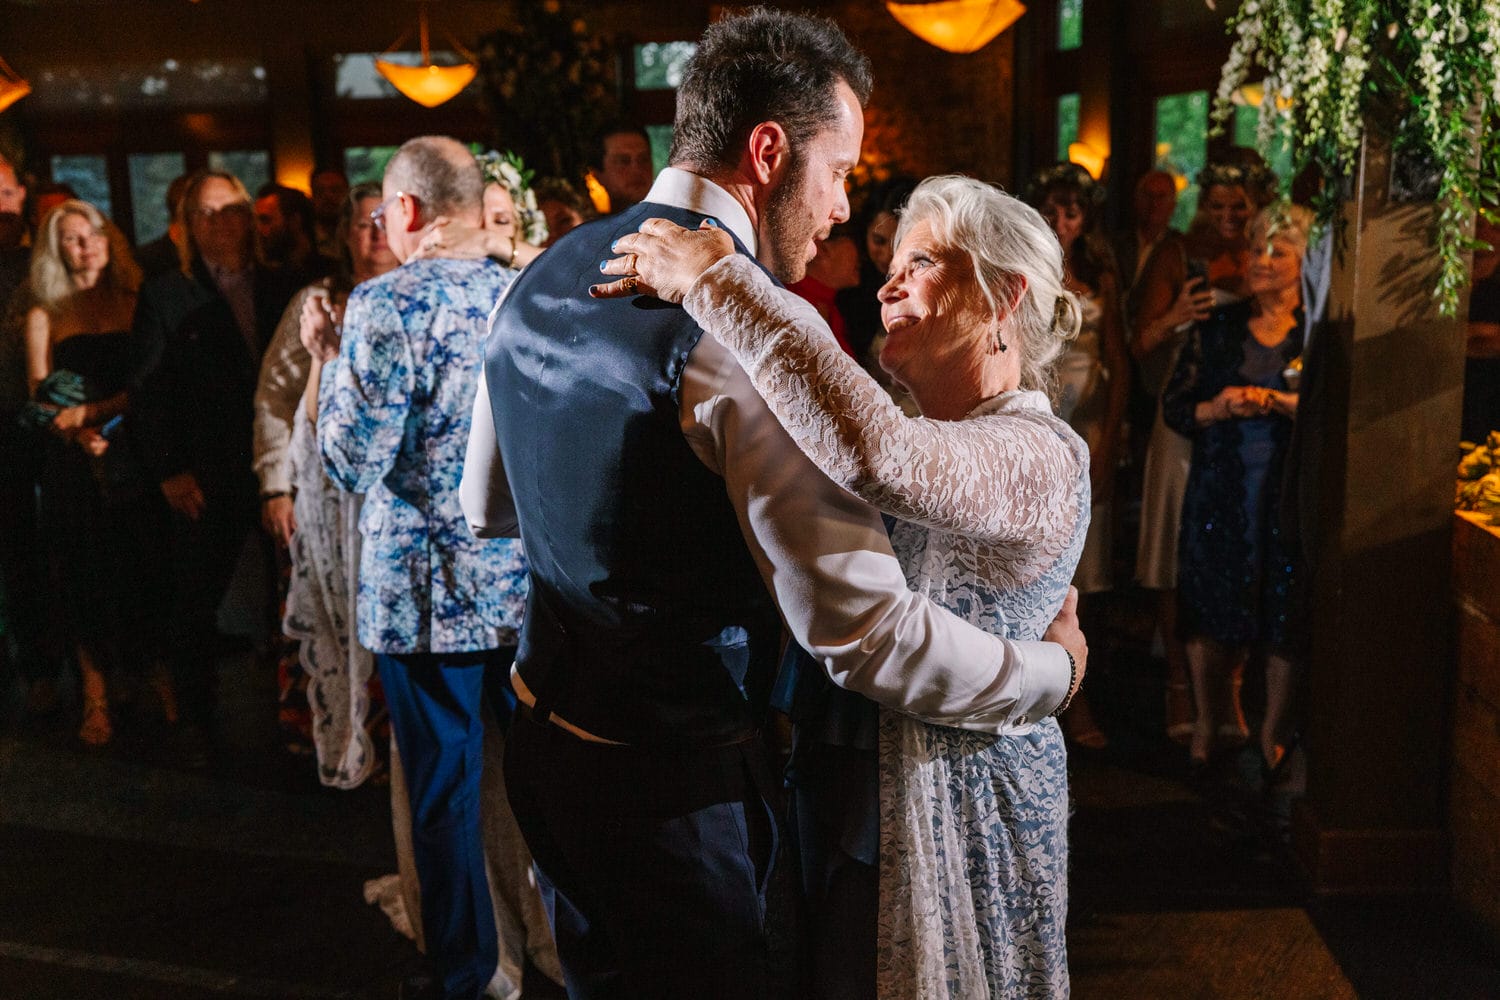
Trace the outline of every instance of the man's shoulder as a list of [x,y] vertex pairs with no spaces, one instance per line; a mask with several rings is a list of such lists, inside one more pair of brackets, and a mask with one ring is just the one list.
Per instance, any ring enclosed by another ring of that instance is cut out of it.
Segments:
[[138,301],[144,306],[155,309],[169,317],[180,318],[213,299],[215,293],[206,287],[194,277],[184,273],[180,269],[174,268],[147,278],[138,292]]

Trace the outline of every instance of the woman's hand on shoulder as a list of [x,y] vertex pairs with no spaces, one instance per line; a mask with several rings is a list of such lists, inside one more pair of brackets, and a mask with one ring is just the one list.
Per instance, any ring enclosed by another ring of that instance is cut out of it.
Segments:
[[696,280],[718,261],[734,253],[734,243],[729,233],[708,219],[696,230],[689,230],[664,219],[654,218],[645,221],[637,233],[627,235],[616,241],[612,248],[620,256],[601,263],[601,272],[610,276],[623,276],[618,280],[591,287],[590,294],[598,298],[615,298],[647,293],[672,303],[681,303]]
[[509,267],[516,253],[516,242],[488,229],[473,227],[440,215],[425,227],[424,235],[409,259],[449,259],[474,260],[490,257]]

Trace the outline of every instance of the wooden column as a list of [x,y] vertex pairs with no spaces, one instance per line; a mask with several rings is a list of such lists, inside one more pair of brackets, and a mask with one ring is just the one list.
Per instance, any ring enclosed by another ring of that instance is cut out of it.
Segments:
[[1450,587],[1454,483],[1461,407],[1464,336],[1462,321],[1440,318],[1430,292],[1436,261],[1431,239],[1432,204],[1392,197],[1389,147],[1369,139],[1346,207],[1347,241],[1334,267],[1327,324],[1307,356],[1296,472],[1301,476],[1301,523],[1309,557],[1311,653],[1306,668],[1307,793],[1295,816],[1294,844],[1318,892],[1434,890],[1446,882],[1445,800],[1447,717],[1455,669],[1455,619]]
[[1500,528],[1489,525],[1489,518],[1467,513],[1456,514],[1454,588],[1460,621],[1458,681],[1454,699],[1449,815],[1453,853],[1452,869],[1454,897],[1465,910],[1477,916],[1493,942],[1500,942],[1500,901],[1495,892],[1500,883],[1500,734]]

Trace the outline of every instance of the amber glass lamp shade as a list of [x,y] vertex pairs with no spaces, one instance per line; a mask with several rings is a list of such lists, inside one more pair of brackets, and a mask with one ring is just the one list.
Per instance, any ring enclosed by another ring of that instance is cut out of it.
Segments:
[[[383,59],[375,60],[376,70],[403,95],[427,108],[437,107],[454,97],[472,82],[478,72],[473,56],[450,39],[463,61],[451,66],[434,64],[431,57],[430,34],[427,5],[430,0],[419,0],[419,30],[421,61],[418,66],[410,66]],[[402,40],[398,40],[392,51],[401,45]]]
[[4,61],[0,58],[0,113],[33,91],[30,84],[13,71]]
[[1015,0],[936,0],[932,2],[898,2],[887,0],[887,9],[898,22],[918,37],[939,48],[952,53],[971,53],[983,47],[1017,21],[1026,11],[1025,5]]
[[441,66],[429,63],[416,66],[401,65],[384,60],[375,60],[377,71],[406,97],[428,108],[437,107],[460,93],[476,76],[477,68],[467,62],[451,66]]

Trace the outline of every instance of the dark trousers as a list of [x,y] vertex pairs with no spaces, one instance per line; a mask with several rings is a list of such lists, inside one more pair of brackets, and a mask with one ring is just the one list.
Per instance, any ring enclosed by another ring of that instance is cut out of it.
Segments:
[[49,604],[49,584],[45,574],[38,530],[36,484],[38,466],[36,444],[15,423],[14,411],[0,412],[0,503],[0,598],[3,602],[3,632],[0,636],[0,661],[9,661],[26,682],[53,678],[57,675],[58,659],[55,650],[45,649],[43,640]]
[[177,699],[185,722],[212,729],[214,718],[218,646],[217,612],[230,583],[251,525],[247,522],[222,518],[208,511],[196,522],[174,513],[172,520],[172,560],[173,602],[167,626],[169,638],[171,668]]
[[728,747],[680,751],[604,745],[583,741],[522,711],[515,717],[507,742],[505,771],[510,803],[534,858],[571,1000],[650,997],[662,1000],[770,1000],[803,996],[796,987],[795,882],[784,859],[784,821],[768,752],[757,737]]
[[804,910],[810,981],[808,996],[817,1000],[873,1000],[876,996],[877,922],[879,900],[878,853],[879,819],[878,755],[876,750],[824,744],[812,740],[798,746],[789,775],[792,784],[790,810],[803,884]]
[[480,805],[480,779],[483,763],[483,707],[487,674],[507,669],[515,648],[499,650],[446,653],[377,654],[378,669],[406,779],[411,815],[414,859],[420,885],[422,922],[426,952],[443,981],[445,998],[471,1000],[480,996],[498,967],[498,942],[482,847]]

